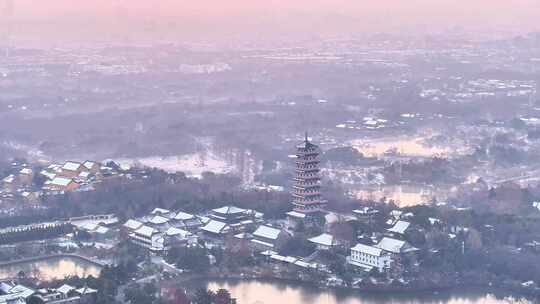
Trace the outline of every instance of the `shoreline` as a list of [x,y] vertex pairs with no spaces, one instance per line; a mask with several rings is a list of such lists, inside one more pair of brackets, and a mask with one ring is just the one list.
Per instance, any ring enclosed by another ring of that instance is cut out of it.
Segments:
[[451,286],[429,287],[413,287],[409,288],[384,286],[352,287],[333,285],[328,285],[315,282],[291,278],[284,278],[276,276],[260,276],[235,274],[221,275],[199,274],[180,278],[181,282],[188,283],[186,282],[203,281],[210,282],[229,281],[231,280],[241,282],[257,281],[262,282],[287,284],[306,287],[316,289],[320,291],[341,292],[355,292],[361,294],[375,296],[381,295],[402,296],[410,296],[415,294],[428,295],[435,295],[455,292],[457,291],[464,292],[477,292],[505,297],[512,297],[518,299],[525,299],[530,300],[535,299],[535,295],[529,293],[516,291],[509,288],[497,287],[490,286],[486,284],[478,284],[474,285],[466,284],[456,284]]

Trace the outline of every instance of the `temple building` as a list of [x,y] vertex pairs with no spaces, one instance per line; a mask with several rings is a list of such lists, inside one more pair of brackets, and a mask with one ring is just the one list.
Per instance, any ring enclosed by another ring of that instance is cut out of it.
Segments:
[[322,197],[320,192],[321,186],[321,181],[319,165],[320,163],[319,159],[320,151],[319,147],[311,142],[306,133],[305,140],[297,146],[296,160],[295,165],[295,176],[293,180],[293,187],[292,191],[293,201],[293,210],[287,214],[290,221],[304,220],[311,216],[322,212],[326,202]]

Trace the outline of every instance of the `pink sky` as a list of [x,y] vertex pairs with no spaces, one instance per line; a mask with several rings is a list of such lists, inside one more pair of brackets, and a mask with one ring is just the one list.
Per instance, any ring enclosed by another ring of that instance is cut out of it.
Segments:
[[[172,20],[183,27],[184,32],[195,31],[200,28],[225,30],[231,28],[237,29],[255,30],[260,26],[271,30],[275,27],[283,30],[288,27],[316,32],[325,30],[338,32],[345,30],[355,31],[392,30],[413,27],[424,29],[438,29],[446,27],[460,25],[466,28],[470,26],[487,28],[509,26],[525,31],[540,29],[540,0],[12,0],[15,4],[15,18],[34,23],[40,21],[41,25],[36,28],[54,27],[57,32],[96,29],[126,27],[166,20]],[[78,24],[71,27],[65,24],[75,24],[82,23],[84,29]],[[94,23],[80,20],[99,20]],[[21,32],[32,27],[26,26]],[[1,4],[10,0],[0,0]]]
[[28,0],[13,0],[18,13],[45,16],[75,13],[107,14],[115,11],[118,6],[123,6],[134,12],[152,14],[156,16],[173,14],[179,16],[189,12],[199,11],[208,16],[271,11],[276,12],[293,10],[311,12],[344,12],[363,15],[367,13],[389,13],[401,18],[405,15],[420,17],[425,14],[445,14],[458,18],[463,15],[475,14],[479,17],[491,16],[497,18],[520,16],[540,17],[540,1],[536,0],[399,0],[48,0],[44,1]]

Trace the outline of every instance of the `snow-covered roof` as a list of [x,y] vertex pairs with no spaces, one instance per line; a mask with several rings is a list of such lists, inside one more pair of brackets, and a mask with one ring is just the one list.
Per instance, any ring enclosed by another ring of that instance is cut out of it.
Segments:
[[437,218],[430,218],[432,217],[428,218],[429,221],[431,225],[433,225],[441,223],[441,220]]
[[402,248],[405,246],[405,241],[398,240],[386,237],[384,237],[376,246],[375,244],[376,247],[389,252],[396,253],[401,253]]
[[183,238],[185,238],[191,235],[190,231],[189,233],[188,231],[173,227],[171,227],[166,231],[166,235],[169,236],[179,236]]
[[305,268],[317,268],[317,265],[314,263],[309,263],[301,260],[297,260],[294,264],[300,267]]
[[12,175],[10,175],[6,177],[2,180],[6,183],[12,183],[15,179],[16,178]]
[[194,218],[194,215],[190,214],[180,211],[179,211],[174,218],[174,219],[179,220],[189,220]]
[[42,175],[48,178],[49,179],[54,179],[56,177],[56,173],[47,171],[48,170],[43,170],[39,173]]
[[351,251],[356,251],[370,255],[375,256],[381,256],[383,250],[379,248],[372,246],[361,244],[360,243],[351,248]]
[[334,238],[332,235],[325,233],[324,233],[320,235],[309,239],[307,240],[313,243],[325,246],[333,246],[334,244]]
[[65,284],[60,287],[56,289],[56,291],[61,293],[63,294],[67,294],[71,291],[75,290],[75,288],[67,284]]
[[336,213],[329,213],[324,216],[326,224],[331,224],[339,222],[340,218]]
[[369,207],[365,207],[361,209],[356,209],[352,211],[354,213],[360,215],[371,215],[379,213],[379,211],[375,209],[373,209]]
[[252,239],[251,242],[255,243],[260,244],[267,247],[272,248],[274,247],[274,244],[262,241],[256,239]]
[[198,216],[198,217],[203,224],[207,224],[211,219],[209,217],[203,216]]
[[223,214],[237,214],[246,212],[246,210],[244,209],[233,206],[224,206],[224,207],[213,209],[212,211],[216,213]]
[[261,225],[253,232],[253,236],[261,237],[264,238],[274,240],[278,239],[281,230],[263,225]]
[[78,228],[83,229],[88,231],[92,231],[96,230],[99,225],[95,223],[91,222],[84,222],[80,225],[78,225]]
[[399,218],[402,214],[403,212],[399,210],[392,210],[390,213],[390,215],[396,218]]
[[96,233],[100,234],[104,234],[108,233],[110,229],[106,227],[99,225],[98,225],[94,231]]
[[158,231],[153,228],[148,226],[144,226],[144,225],[142,226],[136,230],[135,231],[136,234],[142,235],[147,237],[151,237],[151,236]]
[[87,287],[83,287],[76,290],[80,295],[90,294],[92,293],[96,293],[99,292],[95,289],[94,289]]
[[153,217],[149,220],[149,223],[157,225],[168,223],[169,219],[159,215],[157,215]]
[[93,168],[96,164],[95,162],[91,161],[85,161],[83,164],[84,167],[89,170]]
[[226,223],[214,220],[210,220],[206,225],[201,228],[201,230],[208,232],[219,234],[220,233],[225,229],[227,225]]
[[287,215],[295,218],[302,218],[302,219],[306,217],[306,214],[295,211],[291,211],[286,213]]
[[129,229],[134,230],[138,229],[139,228],[144,224],[136,220],[130,219],[124,223],[123,226]]
[[9,282],[0,282],[0,291],[3,293],[8,293],[11,288],[14,288],[13,283]]
[[32,170],[29,168],[25,168],[21,169],[19,173],[25,175],[30,175],[32,174]]
[[151,213],[152,215],[159,214],[167,214],[171,212],[170,210],[161,208],[155,208]]
[[26,299],[27,298],[34,294],[35,292],[34,290],[22,285],[17,285],[12,288],[9,291],[10,294],[17,294],[17,296],[21,297]]
[[69,185],[73,180],[71,178],[59,177],[55,177],[50,183],[51,185],[60,186],[64,187]]
[[76,162],[68,161],[62,167],[63,170],[74,171],[78,171],[82,165],[80,163]]
[[410,225],[410,223],[405,221],[401,221],[401,220],[397,222],[392,228],[388,229],[389,233],[390,232],[401,234],[404,234]]
[[12,294],[0,295],[0,304],[8,304],[6,303],[13,304],[24,304],[27,302],[23,298],[18,295],[20,294],[14,293],[16,294]]

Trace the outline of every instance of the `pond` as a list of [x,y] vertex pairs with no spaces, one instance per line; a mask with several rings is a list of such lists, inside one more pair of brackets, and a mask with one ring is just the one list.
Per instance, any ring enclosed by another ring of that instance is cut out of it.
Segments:
[[73,276],[86,277],[90,276],[98,277],[101,270],[101,267],[80,258],[74,257],[54,257],[52,258],[45,258],[41,260],[13,264],[5,266],[0,266],[0,279],[11,278],[17,277],[18,274],[22,271],[28,276],[36,277],[42,280],[49,280],[62,279],[69,276]]
[[491,304],[530,303],[525,300],[518,300],[510,297],[498,298],[492,294],[474,291],[458,291],[435,293],[409,293],[405,294],[383,293],[368,293],[351,290],[336,290],[320,289],[301,283],[286,283],[274,280],[218,280],[216,281],[193,281],[188,283],[190,288],[205,287],[215,291],[221,288],[228,289],[239,304],[355,304],[414,304],[419,303],[456,304]]

